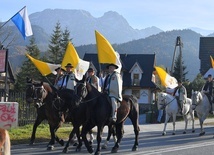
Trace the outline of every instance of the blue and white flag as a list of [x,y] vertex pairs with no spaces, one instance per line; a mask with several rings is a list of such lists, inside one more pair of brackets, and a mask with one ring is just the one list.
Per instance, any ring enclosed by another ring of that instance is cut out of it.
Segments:
[[33,34],[30,21],[28,16],[27,9],[25,6],[23,9],[22,9],[11,18],[11,19],[17,27],[21,33],[24,38],[24,39],[29,36],[33,35]]

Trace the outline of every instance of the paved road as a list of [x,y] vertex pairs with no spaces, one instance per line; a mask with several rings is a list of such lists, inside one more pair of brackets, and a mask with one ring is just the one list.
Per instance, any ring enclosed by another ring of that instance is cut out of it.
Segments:
[[[140,154],[147,155],[194,155],[198,154],[209,155],[213,154],[214,150],[214,140],[213,135],[214,131],[211,122],[214,123],[214,119],[206,119],[204,128],[205,126],[206,135],[199,137],[199,123],[197,119],[195,122],[196,133],[191,133],[191,126],[189,123],[187,134],[183,134],[184,122],[176,122],[176,135],[171,135],[172,131],[172,124],[168,122],[167,132],[167,136],[162,136],[163,124],[150,124],[140,125],[140,130],[141,128],[139,139],[139,150],[135,152],[132,152],[131,149],[134,143],[134,138],[133,129],[131,125],[125,125],[125,132],[123,140],[122,140],[120,148],[117,154],[125,154],[142,155]],[[25,144],[21,145],[16,145],[12,146],[12,155],[38,155],[42,154],[51,155],[58,155],[62,154],[63,147],[57,144],[54,151],[47,151],[46,148],[47,142],[42,144],[35,144],[34,146],[30,146]],[[75,149],[72,145],[69,149],[68,154],[72,154],[79,155],[87,154],[86,147],[85,149],[84,145],[81,152],[75,152]],[[111,149],[113,145],[113,140],[110,140],[109,146],[106,150],[102,150],[102,154],[110,154]],[[105,128],[104,133],[104,139],[106,136],[107,128]],[[95,143],[93,147],[96,147]]]

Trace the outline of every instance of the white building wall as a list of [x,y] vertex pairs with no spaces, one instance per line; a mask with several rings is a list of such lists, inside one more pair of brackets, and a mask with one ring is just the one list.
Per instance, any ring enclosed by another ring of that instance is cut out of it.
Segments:
[[[142,104],[150,104],[153,99],[154,95],[151,95],[151,93],[149,89],[141,89],[140,92],[140,98],[138,99],[138,103],[140,104],[144,103]],[[124,92],[124,94],[128,95],[132,95],[132,90],[130,89],[126,89]]]

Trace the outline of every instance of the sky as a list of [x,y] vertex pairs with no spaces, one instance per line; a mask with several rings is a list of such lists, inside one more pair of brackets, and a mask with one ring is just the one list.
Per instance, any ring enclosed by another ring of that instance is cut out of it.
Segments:
[[71,9],[84,10],[89,12],[93,16],[97,18],[103,16],[104,13],[110,11],[115,11],[124,17],[130,25],[132,27],[138,29],[143,29],[148,27],[155,26],[165,31],[169,30],[178,29],[183,29],[193,27],[195,27],[207,30],[214,30],[214,0],[108,0],[104,1],[100,0],[1,0],[0,11],[0,21],[4,22],[11,18],[15,13],[19,11],[22,7],[27,6],[28,13],[29,15],[33,13],[42,11],[46,9]]

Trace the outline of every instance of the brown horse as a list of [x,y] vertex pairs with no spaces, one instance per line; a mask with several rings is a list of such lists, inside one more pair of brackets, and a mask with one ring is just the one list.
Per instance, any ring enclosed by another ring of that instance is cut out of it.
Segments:
[[[28,82],[26,92],[26,100],[29,104],[29,102],[34,102],[35,106],[37,109],[37,117],[33,127],[33,130],[30,144],[33,144],[35,139],[35,135],[37,126],[44,120],[48,120],[49,126],[50,127],[51,139],[48,145],[48,150],[52,150],[54,148],[55,140],[61,144],[62,145],[64,145],[64,141],[59,139],[55,134],[57,130],[61,125],[63,120],[62,120],[60,115],[61,115],[63,111],[67,111],[64,109],[64,105],[63,105],[52,104],[54,100],[60,99],[55,96],[55,90],[51,88],[49,84],[41,82],[29,81]],[[69,122],[71,121],[67,120],[65,120]],[[62,102],[58,102],[58,103],[62,103],[63,104]],[[69,120],[69,117],[65,117],[68,118]]]
[[[76,87],[78,97],[79,96],[83,95],[82,94],[86,95],[82,97],[85,99],[81,102],[90,102],[90,115],[88,115],[88,121],[83,125],[82,132],[82,138],[89,153],[93,153],[93,149],[91,145],[89,143],[86,137],[87,132],[91,130],[94,126],[97,126],[97,148],[95,154],[100,154],[100,144],[102,139],[102,135],[103,129],[105,125],[109,125],[110,121],[109,120],[111,116],[111,110],[112,108],[107,95],[105,94],[100,93],[97,89],[92,86],[84,81],[84,79],[83,78],[82,83],[83,84],[79,83]],[[139,109],[137,101],[137,98],[131,95],[123,95],[123,100],[120,104],[120,106],[118,109],[117,118],[117,122],[114,124],[116,128],[116,132],[117,140],[113,148],[112,149],[112,153],[116,153],[118,151],[119,145],[123,136],[124,131],[123,130],[123,126],[126,119],[128,116],[131,120],[134,128],[135,138],[134,146],[132,147],[132,151],[137,151],[138,147],[139,125]]]
[[10,141],[10,137],[7,130],[2,128],[0,128],[0,155],[10,155],[11,153],[11,149],[10,151],[11,146]]

